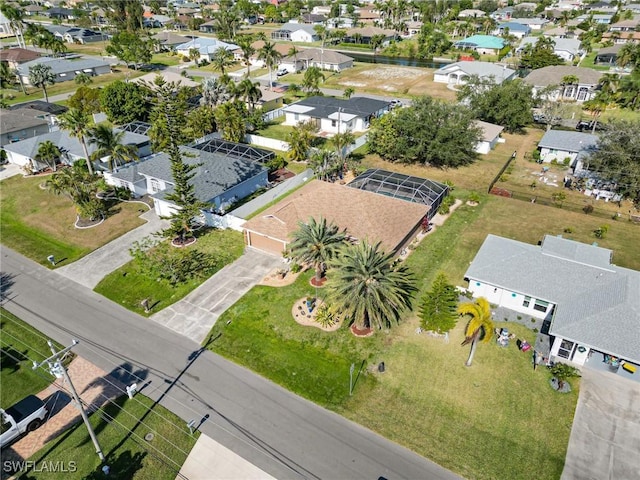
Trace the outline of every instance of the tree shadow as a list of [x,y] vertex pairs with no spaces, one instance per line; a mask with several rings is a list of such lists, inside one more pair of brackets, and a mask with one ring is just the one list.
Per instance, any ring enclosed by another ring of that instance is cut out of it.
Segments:
[[[0,348],[0,365],[3,372],[6,370],[12,370],[8,373],[13,373],[18,372],[21,368],[21,362],[28,360],[27,355],[27,350],[20,351],[16,349],[12,346],[8,346]],[[0,324],[1,329],[4,323]]]
[[133,453],[127,450],[116,456],[108,456],[104,462],[109,468],[109,473],[107,476],[102,470],[102,465],[88,475],[83,477],[86,480],[104,480],[105,478],[126,479],[134,478],[136,472],[143,468],[143,459],[147,456],[147,452],[139,452]]
[[15,282],[14,281],[15,276],[16,275],[4,272],[0,272],[0,303],[9,297],[11,290],[11,288]]

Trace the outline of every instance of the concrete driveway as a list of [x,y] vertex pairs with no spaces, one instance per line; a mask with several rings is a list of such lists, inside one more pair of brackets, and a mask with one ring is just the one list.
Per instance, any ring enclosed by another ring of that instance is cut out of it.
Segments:
[[271,255],[248,248],[238,260],[222,269],[183,299],[151,316],[151,319],[199,343],[203,341],[221,314],[268,274],[272,269],[283,265],[282,258]]
[[640,382],[634,382],[616,375],[591,370],[583,369],[578,403],[571,432],[568,450],[561,480],[634,480],[640,478],[640,408]]
[[56,272],[80,284],[92,289],[107,275],[132,259],[129,250],[134,243],[168,227],[169,222],[159,218],[153,209],[141,214],[141,218],[148,222],[132,230],[92,252],[84,257],[68,265],[58,268]]

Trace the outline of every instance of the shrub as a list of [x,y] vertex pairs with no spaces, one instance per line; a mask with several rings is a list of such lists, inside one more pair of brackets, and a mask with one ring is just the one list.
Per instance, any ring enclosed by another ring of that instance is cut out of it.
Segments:
[[302,268],[300,264],[296,263],[293,263],[291,266],[290,270],[292,273],[296,273],[300,272]]
[[337,319],[335,314],[325,303],[318,308],[316,312],[315,321],[323,327],[329,327],[335,324]]
[[594,210],[594,209],[593,205],[589,204],[587,205],[585,205],[582,210],[583,210],[585,214],[591,214]]
[[574,229],[571,227],[565,227],[563,231],[565,233],[570,234],[574,232]]
[[571,162],[571,158],[570,157],[566,157],[563,161],[563,165],[568,167],[569,166]]
[[593,232],[596,237],[597,238],[601,239],[605,238],[606,235],[608,231],[609,227],[607,224],[605,224],[600,226]]
[[468,199],[470,202],[479,203],[480,199],[480,195],[475,191],[470,193]]

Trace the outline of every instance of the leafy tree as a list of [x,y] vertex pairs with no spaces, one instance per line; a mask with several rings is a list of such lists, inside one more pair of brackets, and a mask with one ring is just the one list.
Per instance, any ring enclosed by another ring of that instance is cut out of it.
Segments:
[[74,108],[82,111],[84,114],[89,115],[100,112],[101,108],[100,99],[100,88],[93,88],[85,86],[81,86],[76,91],[69,99],[67,104],[69,108]]
[[326,79],[319,67],[311,66],[305,72],[303,77],[302,86],[305,91],[310,94],[315,94],[317,95],[320,91],[320,83]]
[[93,168],[90,156],[87,147],[86,140],[90,133],[91,125],[91,120],[89,116],[81,110],[71,108],[59,117],[59,125],[62,130],[67,130],[71,136],[77,138],[81,144],[85,156],[87,168],[90,175],[93,175]]
[[348,155],[347,152],[347,148],[355,142],[355,138],[354,134],[350,131],[345,131],[347,132],[338,133],[329,139],[329,142],[334,149],[339,160],[343,163]]
[[376,56],[380,47],[382,46],[386,36],[382,34],[375,34],[370,38],[370,42],[369,44],[373,52],[374,58],[374,60]]
[[93,219],[99,217],[104,211],[104,203],[96,195],[100,185],[100,180],[89,172],[85,166],[85,162],[81,160],[75,162],[70,168],[66,168],[50,176],[45,183],[46,187],[55,194],[60,195],[66,195],[74,204],[79,215],[84,218],[89,218]]
[[[150,117],[151,128],[149,130],[148,135],[150,138],[153,152],[165,151],[171,141],[175,140],[180,145],[187,143],[193,139],[192,135],[187,128],[187,117],[186,113],[188,108],[187,100],[191,94],[189,88],[181,86],[178,82],[162,82],[154,84],[156,86],[149,86],[153,93],[154,97],[153,106],[151,110]],[[170,131],[167,122],[167,117],[158,102],[158,98],[164,98],[166,101],[171,103],[172,111],[175,115],[172,119],[174,131]]]
[[47,140],[39,144],[37,153],[35,159],[39,161],[42,161],[47,164],[51,168],[54,173],[57,169],[57,160],[62,156],[60,149],[51,140]]
[[6,62],[0,62],[0,88],[4,89],[5,88],[12,84],[15,77],[11,70]]
[[273,86],[272,77],[272,72],[273,68],[277,67],[278,63],[282,58],[282,54],[275,49],[276,45],[271,42],[265,42],[263,46],[259,51],[258,55],[258,59],[262,60],[267,67],[269,72],[269,87],[271,91]]
[[527,45],[524,49],[520,59],[520,64],[521,68],[530,69],[534,70],[548,66],[564,64],[564,60],[554,53],[554,46],[555,44],[551,38],[541,36],[536,43]]
[[135,83],[129,82],[125,82],[118,80],[106,86],[101,90],[100,101],[103,110],[110,121],[116,124],[122,124],[129,123],[133,121],[147,121],[149,109],[148,94],[145,88]]
[[56,77],[54,73],[52,73],[50,66],[45,64],[37,64],[29,67],[29,81],[32,85],[37,87],[42,88],[46,103],[50,102],[49,101],[47,91],[47,86],[54,85]]
[[201,165],[193,162],[189,163],[184,161],[182,152],[179,147],[181,137],[182,119],[184,115],[183,108],[178,90],[178,84],[173,81],[155,90],[154,106],[155,120],[162,124],[161,130],[165,133],[167,140],[165,151],[169,157],[173,182],[173,190],[166,195],[166,199],[175,204],[176,208],[170,218],[171,225],[162,233],[168,238],[178,239],[183,243],[193,236],[193,230],[192,226],[194,217],[199,216],[202,208],[209,206],[197,198],[192,180],[196,174],[195,170]]
[[617,103],[624,107],[634,111],[640,109],[640,67],[636,67],[630,74],[622,77],[620,83],[616,98],[617,99]]
[[189,130],[191,131],[194,138],[199,138],[215,131],[216,130],[215,109],[207,105],[202,105],[189,112],[187,119],[187,125]]
[[563,391],[566,383],[568,383],[568,379],[578,377],[580,377],[579,370],[569,365],[562,363],[556,363],[552,366],[548,367],[551,374],[556,380],[556,386],[553,388],[559,391]]
[[468,359],[465,364],[468,367],[472,365],[473,358],[479,341],[489,342],[492,338],[493,326],[491,315],[490,305],[486,298],[480,297],[473,303],[463,303],[458,308],[458,313],[468,317],[468,321],[464,331],[465,339],[462,343],[463,346],[471,343],[471,347]]
[[640,151],[640,121],[628,121],[618,120],[609,122],[609,128],[600,134],[597,148],[592,151],[585,162],[589,170],[597,171],[601,178],[617,183],[618,192],[624,196],[631,199],[636,205],[640,207],[640,161],[638,155]]
[[365,328],[382,328],[391,326],[393,322],[399,322],[403,310],[411,308],[412,296],[416,290],[414,278],[405,265],[394,265],[393,253],[387,253],[382,250],[380,243],[371,244],[365,239],[358,243],[342,248],[340,253],[330,264],[333,273],[326,286],[328,293],[328,301],[351,322]]
[[100,124],[91,129],[89,138],[89,142],[97,147],[93,155],[96,161],[108,156],[108,167],[112,172],[123,164],[138,160],[137,148],[133,145],[128,145],[121,143],[126,132],[122,131],[117,132],[105,124]]
[[324,149],[320,149],[315,151],[314,151],[309,160],[309,166],[313,169],[315,176],[322,180],[328,181],[331,176],[336,173],[339,172],[342,167],[340,160],[334,152]]
[[535,103],[540,106],[540,111],[546,123],[548,132],[553,126],[559,125],[562,123],[562,119],[566,116],[568,110],[566,103],[557,101],[555,97],[559,87],[558,85],[550,85],[537,92],[535,100]]
[[[226,6],[221,4],[220,10],[214,14],[215,28],[220,39],[232,41],[236,38],[236,32],[241,28],[242,20],[237,10],[229,5]],[[240,45],[236,40],[236,44]]]
[[228,141],[239,143],[243,141],[246,134],[246,125],[244,117],[244,104],[237,102],[227,102],[215,108],[215,118],[218,128],[218,130],[222,132],[222,138]]
[[199,49],[195,48],[191,48],[188,52],[189,60],[195,62],[195,65],[198,66],[198,61],[200,58],[200,53]]
[[23,34],[23,20],[24,12],[19,6],[2,1],[0,4],[0,10],[9,22],[10,27],[15,34],[16,39],[20,48],[26,48],[26,46]]
[[457,311],[458,295],[454,286],[449,284],[445,272],[440,272],[434,280],[429,291],[424,295],[420,309],[418,314],[421,320],[421,326],[426,330],[434,331],[441,334],[449,331],[456,325],[457,317]]
[[75,83],[82,86],[86,86],[92,83],[93,81],[91,77],[86,73],[82,72],[82,73],[77,74],[74,79]]
[[133,65],[135,70],[139,64],[150,62],[152,57],[152,44],[136,33],[128,31],[123,31],[115,34],[111,39],[110,43],[105,49],[107,53],[115,56],[120,60],[124,62],[128,65]]
[[423,97],[415,100],[411,107],[396,110],[372,121],[368,139],[370,152],[378,154],[386,160],[407,163],[417,163],[439,167],[459,167],[473,162],[477,156],[475,147],[481,137],[480,129],[473,125],[474,117],[471,109],[455,104],[450,104],[428,97]]
[[321,281],[329,262],[337,256],[339,249],[347,243],[347,239],[345,231],[340,231],[339,227],[332,223],[327,223],[326,219],[321,218],[317,221],[312,216],[307,223],[299,222],[298,228],[292,235],[292,241],[289,245],[289,250],[292,258],[298,263],[307,263],[312,264],[315,270],[315,278],[317,282]]
[[223,76],[226,74],[226,70],[230,67],[235,64],[234,56],[230,51],[223,48],[218,48],[215,52],[212,59],[212,66],[215,71],[220,71]]
[[312,121],[298,123],[287,136],[287,141],[290,146],[289,151],[286,153],[291,161],[302,162],[307,159],[309,150],[313,141],[314,135],[316,128]]
[[343,96],[347,99],[351,98],[351,96],[355,93],[355,89],[351,87],[347,87],[344,91]]
[[484,79],[474,75],[469,80],[467,84],[462,87],[458,93],[458,100],[465,100],[478,118],[488,122],[504,126],[506,131],[512,133],[520,130],[531,122],[531,110],[534,105],[534,98],[531,86],[519,80],[508,81],[496,84],[493,78]]

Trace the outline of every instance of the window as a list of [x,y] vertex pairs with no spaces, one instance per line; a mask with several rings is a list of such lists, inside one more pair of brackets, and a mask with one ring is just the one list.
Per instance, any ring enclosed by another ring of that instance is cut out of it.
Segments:
[[550,303],[540,300],[536,300],[534,304],[533,309],[541,312],[546,312],[548,308],[549,304]]
[[336,120],[332,120],[331,122],[331,126],[334,127],[338,126],[337,125],[337,121]]
[[526,296],[524,297],[523,306],[525,307],[529,307],[531,299],[531,297],[530,296]]
[[299,115],[298,113],[294,113],[294,120],[297,121],[299,120]]
[[152,193],[156,193],[160,191],[161,190],[160,186],[160,182],[157,179],[153,178],[151,179],[150,180],[150,186]]
[[562,358],[569,359],[571,356],[574,345],[574,343],[568,340],[563,339],[559,347],[558,354],[558,356]]

